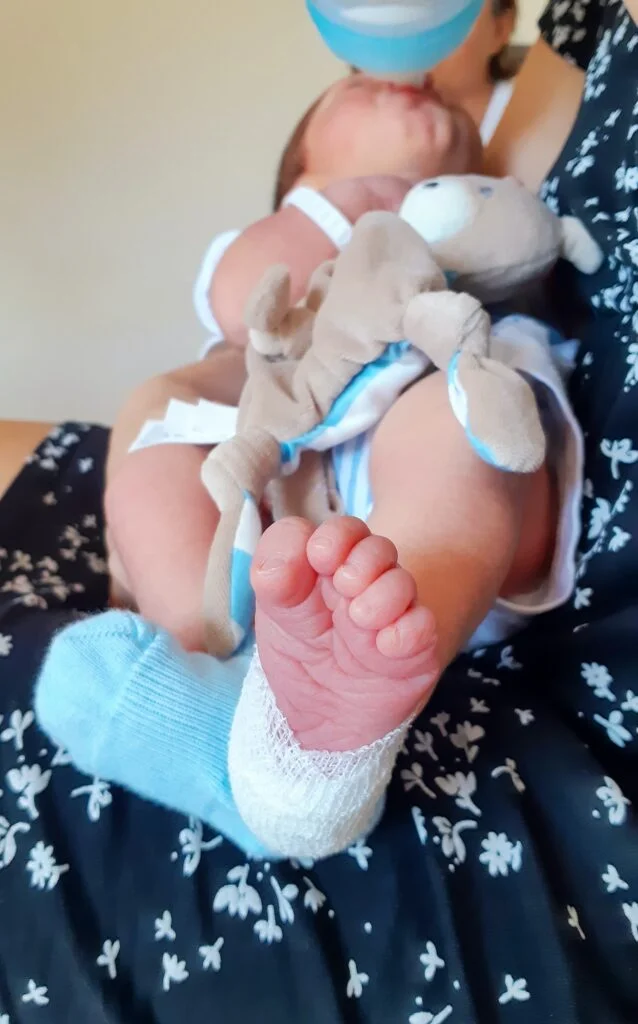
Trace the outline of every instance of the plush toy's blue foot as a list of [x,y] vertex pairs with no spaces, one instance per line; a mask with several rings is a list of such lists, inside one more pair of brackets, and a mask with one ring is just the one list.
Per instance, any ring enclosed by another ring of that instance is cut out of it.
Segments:
[[232,720],[251,655],[242,653],[223,663],[202,654],[186,654],[167,633],[126,612],[111,611],[73,624],[54,637],[36,687],[35,708],[39,724],[57,742],[67,749],[75,765],[82,771],[129,788],[141,796],[200,819],[229,838],[251,856],[266,856],[266,852],[244,825],[234,805],[227,772],[227,749]]

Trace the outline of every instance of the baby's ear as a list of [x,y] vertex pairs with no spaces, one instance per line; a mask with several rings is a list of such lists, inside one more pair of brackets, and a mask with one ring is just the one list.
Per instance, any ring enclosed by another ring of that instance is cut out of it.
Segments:
[[561,217],[562,241],[562,256],[576,267],[581,273],[592,274],[599,270],[603,261],[603,254],[598,245],[581,222],[577,218],[570,216]]

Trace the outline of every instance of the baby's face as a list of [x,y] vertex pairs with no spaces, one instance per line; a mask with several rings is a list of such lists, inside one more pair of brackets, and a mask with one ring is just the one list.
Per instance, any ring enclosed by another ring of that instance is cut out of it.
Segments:
[[408,175],[418,180],[445,174],[461,174],[480,170],[482,154],[479,134],[469,115],[457,108],[444,106],[432,88],[419,89],[394,85],[358,73],[335,84],[323,97],[312,118],[305,139],[306,177],[319,187],[334,180],[372,175]]

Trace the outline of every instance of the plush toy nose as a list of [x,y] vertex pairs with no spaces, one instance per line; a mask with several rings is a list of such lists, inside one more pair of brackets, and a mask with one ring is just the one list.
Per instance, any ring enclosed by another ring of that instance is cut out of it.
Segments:
[[457,234],[473,220],[478,208],[478,201],[468,183],[453,177],[448,178],[442,177],[419,183],[407,194],[399,211],[401,218],[411,225],[424,239],[428,244],[432,245],[450,238]]

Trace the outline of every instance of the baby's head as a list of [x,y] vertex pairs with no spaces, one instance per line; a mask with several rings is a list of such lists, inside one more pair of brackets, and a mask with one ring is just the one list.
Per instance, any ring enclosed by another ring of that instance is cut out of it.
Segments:
[[482,152],[479,134],[470,116],[458,107],[445,107],[432,88],[419,89],[387,83],[356,73],[338,82],[325,92],[303,117],[292,134],[280,162],[275,195],[275,208],[279,207],[286,194],[296,185],[303,183],[322,188],[336,180],[374,175],[408,175],[416,180],[451,174],[478,172],[481,166]]

